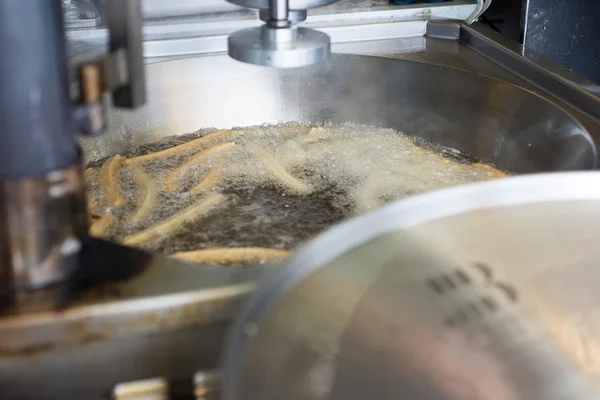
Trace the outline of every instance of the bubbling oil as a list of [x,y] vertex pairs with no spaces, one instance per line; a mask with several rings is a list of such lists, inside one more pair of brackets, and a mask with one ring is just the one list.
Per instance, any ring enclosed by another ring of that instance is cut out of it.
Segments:
[[[142,244],[143,248],[167,254],[213,247],[266,247],[278,249],[292,249],[341,220],[360,214],[407,196],[454,185],[491,179],[498,175],[490,168],[482,168],[474,158],[457,151],[421,142],[396,130],[349,124],[314,126],[294,123],[235,129],[200,148],[189,149],[170,157],[140,161],[139,164],[151,179],[156,201],[148,218],[133,222],[132,217],[144,191],[126,162],[118,173],[118,186],[125,200],[124,204],[117,207],[105,204],[103,190],[98,184],[97,174],[91,173],[86,178],[94,215],[112,211],[115,221],[104,234],[106,238],[120,242],[127,236],[152,226],[196,203],[209,193],[220,192],[227,200],[202,218],[185,223],[173,234]],[[135,148],[121,155],[130,159],[170,148],[209,134],[214,130],[202,130],[192,134],[171,137]],[[186,169],[176,189],[168,191],[166,181],[173,171],[201,151],[224,142],[236,142],[234,146]],[[259,149],[268,152],[284,170],[311,190],[300,193],[273,174],[272,165],[260,155]],[[191,193],[191,189],[204,179],[211,170],[218,171],[216,183],[199,193]],[[101,160],[88,166],[98,168],[103,164]]]

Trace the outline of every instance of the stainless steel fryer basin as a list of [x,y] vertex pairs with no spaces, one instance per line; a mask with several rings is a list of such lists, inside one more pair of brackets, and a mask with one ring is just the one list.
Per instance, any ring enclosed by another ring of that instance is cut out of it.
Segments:
[[[581,123],[557,105],[518,87],[486,77],[435,65],[391,59],[349,55],[337,55],[328,63],[304,69],[279,71],[242,64],[221,56],[181,60],[147,66],[149,103],[142,111],[114,114],[110,132],[102,138],[85,140],[83,145],[87,159],[94,160],[164,136],[182,134],[206,127],[223,128],[289,121],[318,122],[351,122],[396,128],[472,154],[515,172],[561,169],[592,168],[596,160],[595,148]],[[208,268],[192,266],[156,255],[149,271],[124,286],[130,297],[95,303],[93,298],[64,312],[2,319],[0,326],[0,383],[3,399],[57,398],[106,399],[118,383],[163,376],[175,392],[180,386],[188,399],[194,374],[217,366],[231,319],[265,270],[264,266],[244,269]],[[485,251],[486,246],[472,246],[468,248]],[[511,196],[493,196],[501,201]],[[511,253],[503,249],[503,257]]]
[[222,56],[193,58],[147,65],[149,102],[144,108],[135,112],[118,112],[113,115],[110,132],[99,139],[87,139],[82,143],[88,160],[94,160],[164,136],[184,134],[206,127],[223,128],[292,121],[321,123],[326,122],[350,122],[398,129],[462,151],[515,173],[595,168],[596,162],[595,146],[585,129],[577,120],[558,105],[522,88],[484,76],[432,64],[378,57],[338,54],[326,63],[301,69],[279,70],[243,64]]

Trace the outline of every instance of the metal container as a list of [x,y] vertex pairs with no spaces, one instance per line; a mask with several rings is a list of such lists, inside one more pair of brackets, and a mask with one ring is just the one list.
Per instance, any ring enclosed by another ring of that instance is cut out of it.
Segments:
[[593,399],[600,387],[599,296],[596,289],[600,256],[600,172],[535,175],[470,185],[412,197],[341,224],[312,241],[270,280],[262,285],[245,306],[228,342],[222,379],[226,399],[278,399],[284,392],[287,399],[348,399],[375,398],[484,399],[491,393],[500,398]]

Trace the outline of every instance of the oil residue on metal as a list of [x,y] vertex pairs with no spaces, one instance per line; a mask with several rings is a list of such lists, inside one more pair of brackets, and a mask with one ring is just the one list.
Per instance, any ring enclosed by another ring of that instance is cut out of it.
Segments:
[[[152,180],[157,200],[151,216],[136,223],[131,222],[141,189],[127,163],[119,171],[119,186],[126,203],[118,207],[106,206],[95,174],[89,174],[87,181],[90,196],[97,209],[113,212],[116,222],[106,231],[106,237],[116,241],[159,222],[201,199],[206,193],[193,194],[189,190],[201,181],[212,168],[219,171],[217,184],[206,190],[225,194],[227,201],[206,216],[185,224],[175,234],[146,243],[142,247],[167,254],[212,247],[256,246],[283,249],[292,249],[339,221],[413,194],[459,184],[490,179],[497,176],[491,168],[482,168],[476,159],[453,149],[444,148],[417,140],[396,130],[350,124],[328,125],[317,127],[297,123],[239,128],[201,148],[184,152],[173,157],[139,163]],[[237,146],[210,158],[186,172],[177,191],[167,191],[165,182],[171,172],[194,155],[210,146],[234,140]],[[263,159],[257,155],[257,149],[264,149],[274,156],[279,164],[294,177],[312,188],[311,193],[296,193],[274,177]],[[208,134],[214,130],[203,130],[189,135],[175,136],[135,148],[121,155],[129,158],[166,149]],[[101,159],[88,167],[97,168],[103,163]]]

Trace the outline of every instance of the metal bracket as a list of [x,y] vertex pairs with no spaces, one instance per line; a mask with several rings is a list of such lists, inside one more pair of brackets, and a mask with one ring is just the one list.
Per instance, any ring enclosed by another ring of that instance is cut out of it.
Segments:
[[466,23],[470,25],[474,22],[488,9],[492,2],[492,0],[478,0],[477,3],[477,7],[471,15],[466,19]]
[[95,136],[99,135],[105,130],[106,124],[105,112],[106,108],[104,104],[106,98],[105,93],[112,93],[114,107],[135,108],[142,106],[146,100],[142,37],[142,31],[141,0],[109,0],[107,6],[107,23],[110,35],[110,49],[108,54],[99,56],[95,50],[90,57],[79,57],[84,59],[77,63],[75,76],[79,86],[75,90],[75,101],[78,105],[75,109],[74,118],[80,130],[84,133]]

